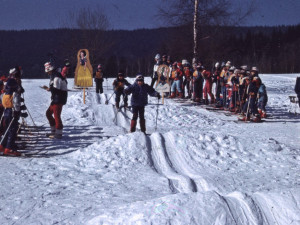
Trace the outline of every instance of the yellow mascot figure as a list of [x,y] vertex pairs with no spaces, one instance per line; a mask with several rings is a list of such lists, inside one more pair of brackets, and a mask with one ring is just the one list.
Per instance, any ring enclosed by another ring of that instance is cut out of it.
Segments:
[[77,62],[77,66],[75,72],[75,78],[74,80],[75,86],[80,87],[84,87],[82,88],[88,87],[92,87],[93,85],[93,71],[92,67],[90,63],[89,57],[89,53],[87,49],[80,49],[78,52],[77,57],[78,61]]

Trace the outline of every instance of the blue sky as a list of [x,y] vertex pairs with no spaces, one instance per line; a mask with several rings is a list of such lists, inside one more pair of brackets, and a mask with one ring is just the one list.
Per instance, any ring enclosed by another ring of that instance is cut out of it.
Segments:
[[[56,28],[62,25],[62,20],[68,16],[68,12],[81,7],[94,7],[101,6],[101,9],[108,15],[112,29],[123,29],[152,28],[167,25],[162,23],[156,18],[157,6],[161,4],[161,0],[0,0],[0,29],[10,30],[31,29]],[[256,0],[256,10],[253,16],[246,21],[245,25],[251,26],[256,25],[277,25],[300,24],[300,0]],[[234,2],[243,4],[246,0],[231,0]]]

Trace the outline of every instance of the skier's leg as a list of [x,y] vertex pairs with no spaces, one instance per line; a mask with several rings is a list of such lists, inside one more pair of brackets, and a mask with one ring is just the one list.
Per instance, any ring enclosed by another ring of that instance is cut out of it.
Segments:
[[63,123],[62,125],[61,114],[63,105],[61,104],[54,104],[53,106],[53,110],[55,121],[55,125],[56,129],[55,134],[55,138],[60,138],[62,137]]
[[115,101],[116,107],[118,110],[119,106],[121,93],[118,91],[116,91],[115,94]]
[[96,93],[99,93],[99,79],[95,79],[96,87]]
[[54,127],[55,125],[55,120],[52,115],[53,115],[53,105],[50,105],[46,112],[46,116],[49,122],[50,126],[50,127]]
[[139,106],[139,111],[140,125],[141,131],[145,133],[146,131],[146,123],[144,115],[145,109],[145,107],[141,106],[140,108]]
[[136,127],[138,115],[138,107],[136,106],[132,106],[132,112],[133,114],[131,122],[130,131],[130,132],[134,132],[136,131]]
[[101,95],[103,92],[103,81],[101,81],[100,84],[99,88],[100,90]]

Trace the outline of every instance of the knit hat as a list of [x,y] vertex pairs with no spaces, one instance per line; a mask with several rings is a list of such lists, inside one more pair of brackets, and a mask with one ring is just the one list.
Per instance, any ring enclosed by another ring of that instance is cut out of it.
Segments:
[[17,72],[16,68],[13,68],[9,70],[9,74],[12,75],[16,74]]
[[139,74],[136,76],[136,81],[144,81],[144,79],[143,75]]
[[230,67],[231,66],[231,62],[230,61],[226,61],[228,62],[225,64],[226,67]]
[[53,70],[54,70],[54,68],[51,64],[50,62],[46,62],[44,65],[45,67],[45,72],[49,72]]
[[254,67],[251,68],[251,71],[256,72],[258,72],[258,68],[254,66]]
[[247,69],[248,71],[248,66],[246,65],[244,65],[240,67],[241,69],[246,71]]
[[160,60],[161,58],[160,54],[156,54],[155,58],[156,60]]
[[102,65],[100,63],[97,67],[98,69],[102,69]]

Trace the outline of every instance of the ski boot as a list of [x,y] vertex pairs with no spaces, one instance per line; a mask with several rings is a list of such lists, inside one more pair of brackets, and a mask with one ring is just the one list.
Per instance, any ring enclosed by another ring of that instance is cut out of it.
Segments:
[[11,149],[5,148],[3,155],[6,156],[21,156],[21,153],[20,152],[14,151]]
[[46,135],[46,137],[51,137],[49,136],[55,135],[56,130],[55,126],[51,126],[50,129],[51,130],[49,134],[48,132]]
[[62,139],[62,130],[57,129],[54,135],[50,135],[49,138],[54,139]]
[[136,129],[137,121],[135,120],[131,120],[130,133],[131,131],[131,133],[136,131]]

